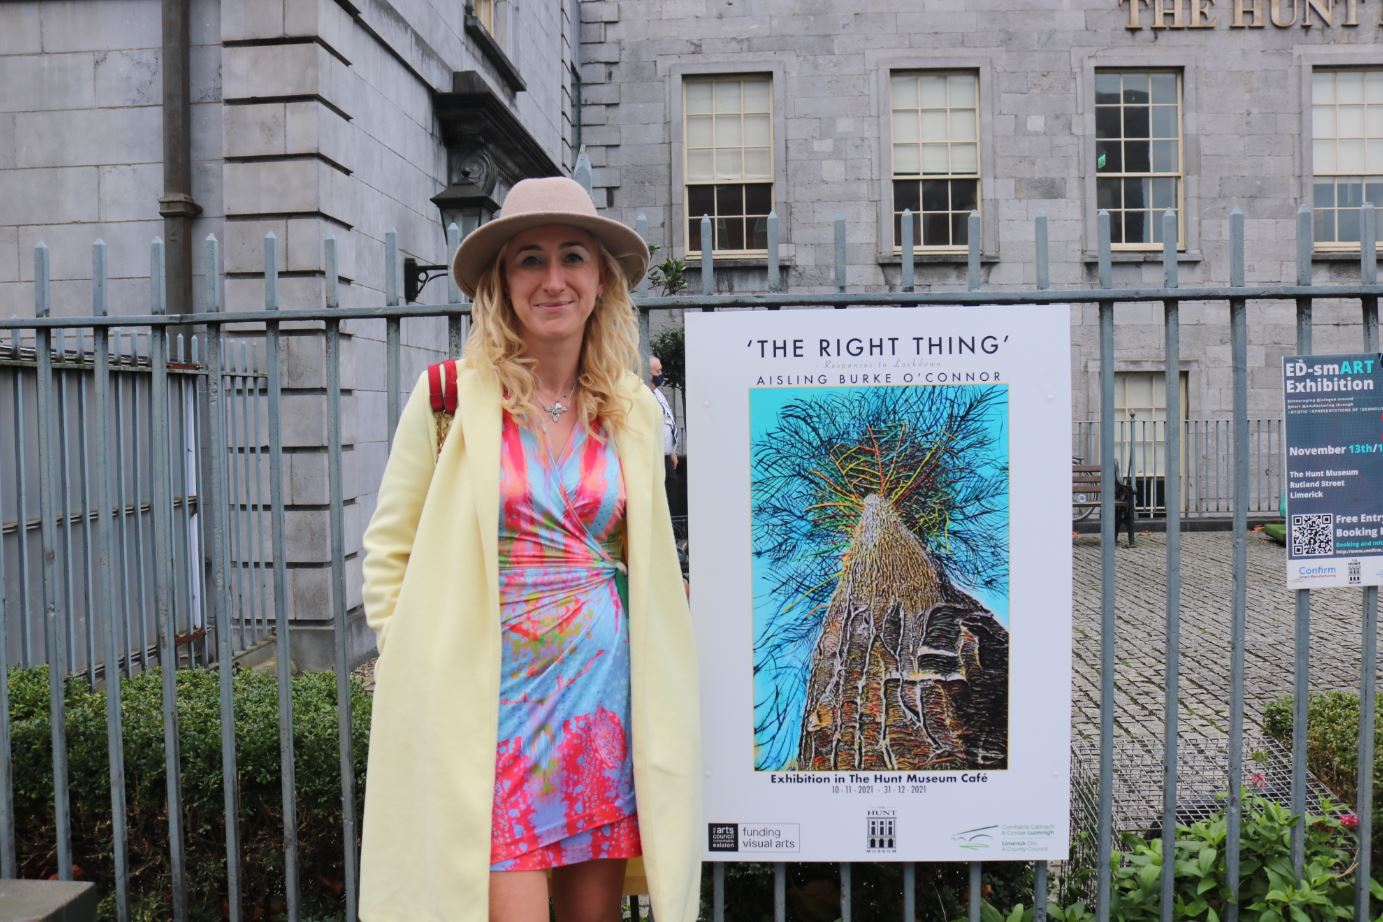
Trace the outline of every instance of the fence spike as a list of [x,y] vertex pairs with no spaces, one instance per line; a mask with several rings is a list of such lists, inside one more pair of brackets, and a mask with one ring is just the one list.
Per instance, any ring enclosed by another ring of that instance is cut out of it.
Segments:
[[980,257],[981,253],[980,224],[980,217],[977,211],[971,210],[967,220],[967,263],[968,289],[974,291],[979,290],[982,286]]
[[1035,263],[1036,287],[1040,290],[1047,290],[1050,286],[1049,246],[1048,235],[1047,216],[1044,210],[1039,209],[1034,219]]
[[[648,239],[648,223],[647,218],[644,212],[640,211],[637,215],[636,222],[636,232],[640,239],[647,243]],[[636,293],[641,296],[646,294],[649,288],[649,274],[647,272],[639,281],[636,289]]]
[[780,259],[780,223],[775,209],[771,210],[766,219],[766,228],[768,255],[767,272],[767,284],[769,292],[777,292],[782,291]]
[[714,252],[711,220],[709,215],[703,214],[701,221],[702,289],[703,294],[708,295],[714,294]]
[[324,259],[326,275],[325,306],[329,309],[334,309],[340,307],[338,262],[337,255],[337,242],[334,234],[329,233],[324,240]]
[[1176,214],[1172,208],[1168,208],[1162,213],[1163,259],[1164,288],[1176,288],[1178,284],[1177,242],[1178,236]]
[[915,258],[914,223],[912,209],[905,209],[901,215],[900,228],[901,269],[900,286],[903,291],[910,292],[914,290],[915,284]]
[[846,262],[847,258],[846,241],[846,220],[843,212],[837,211],[834,217],[834,241],[835,283],[838,292],[845,292],[847,281],[847,271]]
[[571,177],[579,183],[588,194],[592,194],[593,184],[593,169],[584,143],[580,148],[575,166]]
[[1370,285],[1377,283],[1377,227],[1376,220],[1377,212],[1373,204],[1365,201],[1360,209],[1360,231],[1361,235],[1360,250],[1360,277],[1363,284]]

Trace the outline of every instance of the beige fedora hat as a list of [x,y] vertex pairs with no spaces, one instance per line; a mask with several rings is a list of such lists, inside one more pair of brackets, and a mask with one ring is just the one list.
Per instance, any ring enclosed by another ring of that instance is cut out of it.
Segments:
[[619,222],[598,215],[593,201],[580,183],[565,177],[523,179],[511,188],[504,201],[498,218],[477,228],[464,239],[452,258],[452,274],[459,288],[469,297],[473,297],[480,280],[493,263],[503,246],[518,233],[537,226],[555,224],[577,227],[591,234],[610,251],[624,270],[631,288],[643,278],[650,260],[649,250],[637,233]]

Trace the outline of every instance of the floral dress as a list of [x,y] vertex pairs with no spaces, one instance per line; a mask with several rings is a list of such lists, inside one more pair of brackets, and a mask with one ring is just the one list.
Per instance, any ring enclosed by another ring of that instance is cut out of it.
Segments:
[[533,429],[518,424],[505,413],[501,439],[499,570],[502,634],[501,686],[491,854],[493,871],[545,869],[594,859],[635,857],[641,853],[633,785],[630,727],[628,622],[622,548],[625,492],[619,459],[610,438],[599,439],[578,424],[563,455],[556,458]]

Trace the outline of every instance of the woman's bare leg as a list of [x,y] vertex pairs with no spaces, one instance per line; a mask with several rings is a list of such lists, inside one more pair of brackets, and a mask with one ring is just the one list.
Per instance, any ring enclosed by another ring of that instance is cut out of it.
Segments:
[[491,872],[489,890],[489,922],[549,922],[549,900],[547,876],[544,871],[509,871],[505,872]]
[[626,863],[625,859],[601,859],[553,869],[552,892],[557,922],[618,922],[621,918],[621,901]]

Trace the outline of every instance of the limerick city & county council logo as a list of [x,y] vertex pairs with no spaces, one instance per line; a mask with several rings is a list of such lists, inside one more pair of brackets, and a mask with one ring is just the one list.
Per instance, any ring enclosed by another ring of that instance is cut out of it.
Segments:
[[965,830],[952,834],[951,839],[964,849],[975,851],[990,849],[992,843],[993,831],[999,828],[997,824]]
[[866,820],[867,830],[866,851],[874,853],[886,852],[887,853],[896,852],[897,820],[895,810],[876,808],[867,811]]

